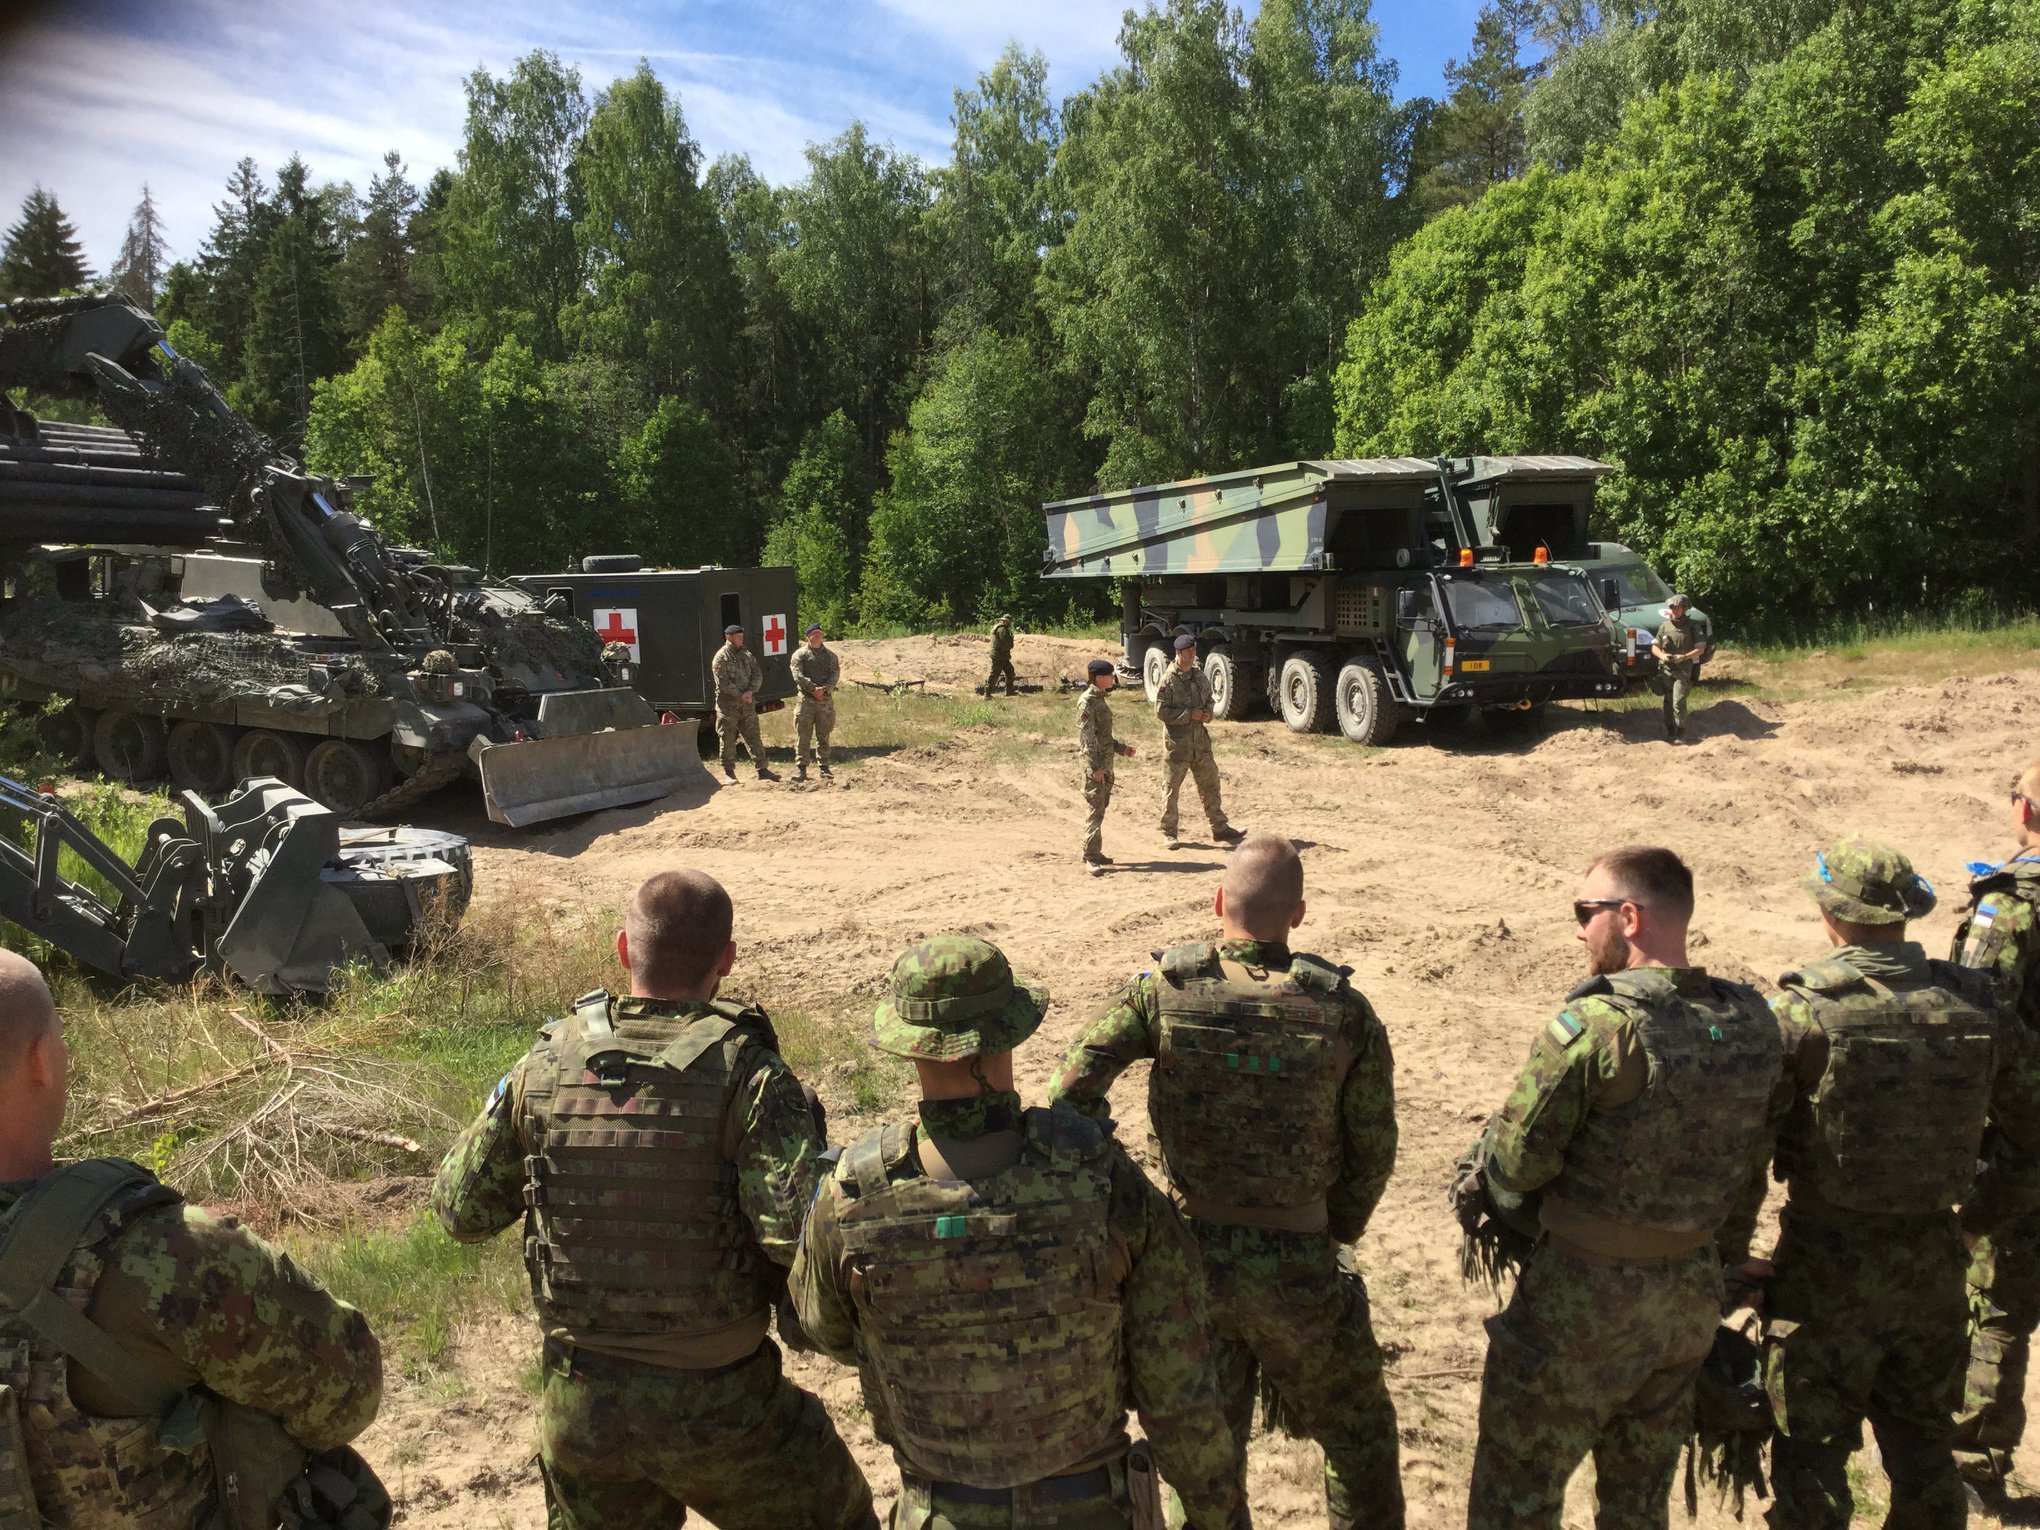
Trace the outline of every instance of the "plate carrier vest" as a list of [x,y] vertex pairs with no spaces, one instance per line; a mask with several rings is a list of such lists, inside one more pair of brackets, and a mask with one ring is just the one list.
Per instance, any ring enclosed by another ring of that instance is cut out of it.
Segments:
[[[1984,900],[1992,899],[1993,915],[2004,899],[1992,897],[1998,893],[2040,909],[2040,853],[2022,857],[1970,883],[1971,904],[1956,932],[1950,959],[1967,968],[1994,970],[2004,942],[2009,938],[1995,918],[1979,919]],[[2006,1001],[2028,1026],[2040,1027],[2040,970],[2029,966],[2021,993],[2006,996]]]

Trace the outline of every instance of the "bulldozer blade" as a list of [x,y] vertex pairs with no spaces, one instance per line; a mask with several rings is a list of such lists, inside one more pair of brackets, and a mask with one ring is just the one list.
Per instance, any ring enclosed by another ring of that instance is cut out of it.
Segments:
[[335,971],[359,959],[381,971],[389,965],[388,949],[371,935],[349,897],[325,879],[325,869],[338,853],[338,815],[273,780],[257,780],[207,815],[216,841],[236,840],[246,859],[226,873],[230,886],[248,877],[246,888],[216,947],[219,962],[251,989],[263,994],[328,991]]
[[664,797],[679,789],[688,776],[701,768],[692,728],[658,724],[496,744],[477,738],[469,747],[479,769],[489,819],[511,827]]

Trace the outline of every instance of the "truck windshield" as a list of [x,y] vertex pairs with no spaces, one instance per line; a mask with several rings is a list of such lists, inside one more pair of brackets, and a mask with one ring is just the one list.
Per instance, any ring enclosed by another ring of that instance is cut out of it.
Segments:
[[1614,567],[1608,571],[1617,581],[1620,604],[1626,606],[1649,604],[1667,600],[1671,592],[1651,568],[1641,563]]
[[1553,625],[1580,626],[1596,625],[1602,620],[1602,614],[1585,580],[1575,574],[1549,574],[1529,581],[1532,591],[1543,616]]
[[1468,630],[1491,629],[1513,629],[1522,626],[1521,611],[1511,587],[1506,583],[1490,583],[1474,580],[1453,579],[1442,582],[1449,613],[1454,626]]

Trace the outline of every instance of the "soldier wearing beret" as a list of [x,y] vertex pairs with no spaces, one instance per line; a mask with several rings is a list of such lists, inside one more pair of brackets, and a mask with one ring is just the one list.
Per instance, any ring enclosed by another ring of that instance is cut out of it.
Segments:
[[1226,846],[1237,844],[1245,834],[1228,823],[1222,807],[1220,781],[1206,725],[1213,717],[1213,698],[1209,682],[1198,663],[1194,636],[1183,632],[1174,638],[1174,660],[1156,692],[1155,712],[1166,731],[1165,758],[1166,790],[1159,828],[1171,849],[1180,848],[1178,806],[1181,785],[1186,774],[1193,778],[1214,839]]
[[796,781],[806,780],[810,759],[816,760],[822,779],[832,779],[829,758],[830,740],[835,721],[834,694],[840,679],[840,666],[837,656],[825,645],[825,632],[821,623],[811,623],[805,631],[803,645],[790,660],[790,669],[798,694],[795,713],[796,735]]
[[1082,785],[1088,813],[1081,857],[1095,875],[1113,863],[1102,851],[1102,826],[1112,793],[1115,757],[1133,757],[1134,745],[1115,741],[1108,697],[1117,684],[1113,662],[1100,658],[1088,662],[1088,685],[1078,702],[1079,740],[1084,770]]
[[1126,1410],[1138,1408],[1154,1460],[1179,1492],[1193,1530],[1225,1530],[1239,1502],[1208,1344],[1204,1293],[1195,1247],[1177,1213],[1099,1125],[1065,1108],[1024,1108],[1013,1088],[1013,1049],[1039,1026],[1049,995],[1015,980],[1004,954],[982,940],[953,934],[919,942],[896,961],[889,997],[876,1008],[874,1046],[913,1061],[922,1091],[915,1118],[885,1126],[846,1150],[807,1218],[792,1284],[802,1324],[819,1348],[858,1370],[877,1434],[893,1448],[902,1479],[894,1530],[1124,1529],[1131,1524]]
[[755,693],[763,684],[763,670],[756,656],[746,648],[744,627],[734,623],[725,627],[725,642],[711,660],[711,675],[716,695],[716,716],[721,748],[721,766],[726,779],[735,780],[734,766],[740,737],[748,751],[761,781],[775,781],[779,778],[767,766],[755,706]]

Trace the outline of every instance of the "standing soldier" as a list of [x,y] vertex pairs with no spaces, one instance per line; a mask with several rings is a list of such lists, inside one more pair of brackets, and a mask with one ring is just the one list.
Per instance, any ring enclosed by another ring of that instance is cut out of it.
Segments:
[[724,775],[733,782],[737,746],[740,736],[749,752],[761,781],[777,781],[778,777],[767,767],[755,706],[755,693],[763,685],[763,672],[757,657],[745,648],[745,631],[739,623],[725,626],[725,643],[712,658],[711,675],[716,691],[716,714],[721,747],[721,764]]
[[1396,1423],[1362,1281],[1343,1246],[1360,1238],[1390,1176],[1396,1149],[1392,1056],[1385,1030],[1343,971],[1286,944],[1305,914],[1302,861],[1288,840],[1257,833],[1235,850],[1213,901],[1221,941],[1176,947],[1132,982],[1068,1052],[1050,1088],[1050,1101],[1103,1118],[1112,1081],[1135,1060],[1152,1059],[1147,1107],[1171,1190],[1201,1249],[1211,1308],[1214,1357],[1229,1425],[1233,1483],[1243,1500],[1257,1366],[1303,1429],[1325,1449],[1325,1495],[1332,1530],[1403,1524]]
[[789,664],[798,693],[795,716],[797,744],[795,781],[805,781],[811,755],[817,759],[821,778],[832,779],[829,761],[829,746],[835,720],[834,693],[840,679],[840,664],[836,655],[824,645],[824,629],[820,623],[811,623],[806,630],[804,646],[795,653]]
[[1012,659],[1014,636],[1011,616],[1002,614],[990,629],[990,671],[984,692],[988,698],[993,695],[1003,675],[1007,693],[1010,696],[1016,693],[1016,677]]
[[1083,789],[1088,812],[1082,857],[1095,875],[1113,863],[1102,851],[1102,826],[1112,793],[1115,757],[1133,757],[1134,746],[1114,741],[1111,709],[1107,698],[1116,685],[1116,673],[1111,660],[1093,659],[1088,664],[1089,684],[1079,701],[1079,741],[1085,769]]
[[814,1189],[821,1143],[802,1088],[780,1057],[764,1012],[715,997],[735,958],[731,903],[723,887],[701,872],[683,869],[654,875],[633,896],[615,950],[631,981],[627,999],[596,991],[548,1026],[448,1154],[433,1186],[433,1208],[449,1234],[463,1243],[487,1240],[522,1217],[533,1298],[545,1332],[539,1450],[553,1530],[672,1527],[693,1509],[725,1530],[777,1530],[788,1525],[876,1530],[870,1491],[818,1399],[789,1384],[767,1325]]
[[[1834,953],[1781,977],[1776,1009],[1792,1052],[1787,1079],[1791,1110],[1778,1146],[1778,1174],[1789,1186],[1765,1309],[1764,1378],[1778,1432],[1770,1474],[1777,1499],[1769,1517],[1776,1530],[1846,1530],[1854,1505],[1846,1467],[1868,1417],[1890,1482],[1889,1526],[1960,1528],[1968,1506],[1951,1445],[1967,1350],[1962,1238],[1990,1233],[2021,1208],[2033,1148],[2040,1145],[2040,1094],[2017,1030],[1983,974],[1929,958],[1907,935],[1907,922],[1931,912],[1935,895],[1895,848],[1852,839],[1825,852],[1805,886],[1819,906]],[[1976,1176],[1988,1123],[2002,1146],[1991,1174]]]
[[1653,652],[1661,663],[1664,687],[1664,718],[1669,742],[1683,742],[1688,701],[1700,665],[1713,653],[1708,633],[1688,619],[1689,599],[1683,594],[1673,593],[1665,609],[1665,620],[1654,637]]
[[1694,904],[1691,873],[1669,849],[1631,845],[1606,853],[1590,866],[1572,912],[1593,973],[1538,1036],[1524,1072],[1488,1131],[1486,1174],[1504,1192],[1540,1192],[1541,1237],[1504,1312],[1490,1319],[1468,1519],[1469,1530],[1557,1530],[1570,1473],[1591,1452],[1596,1466],[1599,1530],[1665,1527],[1678,1455],[1691,1426],[1695,1381],[1718,1326],[1724,1294],[1723,1261],[1741,1264],[1760,1204],[1782,1054],[1778,1026],[1755,991],[1688,964],[1687,937]]
[[1124,1530],[1130,1523],[1126,1408],[1138,1408],[1155,1461],[1180,1493],[1196,1530],[1227,1530],[1237,1503],[1207,1341],[1204,1295],[1193,1242],[1172,1208],[1101,1128],[1067,1109],[1023,1107],[1013,1088],[1012,1050],[1038,1027],[1049,996],[1014,981],[1006,957],[986,942],[952,934],[917,943],[894,964],[891,996],[876,1009],[874,1046],[914,1062],[922,1091],[916,1120],[886,1125],[847,1150],[808,1217],[792,1282],[803,1326],[822,1351],[858,1368],[876,1432],[893,1448],[902,1478],[894,1530],[1024,1530],[1024,1526]]
[[[273,1465],[257,1456],[215,1460],[235,1443],[231,1432],[210,1441],[195,1420],[224,1403],[244,1411],[234,1430],[267,1450],[337,1451],[375,1419],[383,1385],[379,1346],[359,1312],[334,1298],[282,1254],[229,1218],[214,1219],[132,1163],[110,1157],[55,1165],[52,1148],[66,1108],[69,1055],[60,1019],[38,969],[18,954],[0,952],[0,1328],[0,1455],[0,1524],[54,1527],[152,1526],[165,1530],[200,1530],[236,1507],[221,1503],[215,1485]],[[387,1524],[387,1499],[351,1450],[324,1462],[352,1478]],[[265,1492],[288,1483],[270,1476]]]
[[[2032,1335],[2040,1323],[2040,1212],[2024,1216],[1977,1243],[1969,1272],[1973,1331],[1966,1395],[1957,1425],[1958,1466],[1967,1480],[1989,1495],[2003,1497],[2012,1454],[2021,1441],[2026,1420],[2024,1398]],[[1970,909],[1956,935],[1952,956],[1959,964],[1986,972],[1997,982],[1999,1001],[2012,1008],[2029,1036],[2040,1035],[2040,760],[2034,760],[2016,777],[2011,790],[2011,817],[2018,853],[1999,867],[1983,869],[1970,888]]]
[[1213,700],[1209,682],[1198,664],[1194,637],[1186,633],[1174,638],[1174,663],[1157,689],[1155,713],[1166,729],[1165,762],[1167,781],[1160,827],[1170,849],[1180,849],[1178,805],[1181,784],[1186,773],[1193,778],[1214,838],[1224,845],[1236,845],[1245,835],[1229,825],[1222,807],[1220,782],[1206,725],[1211,720]]

